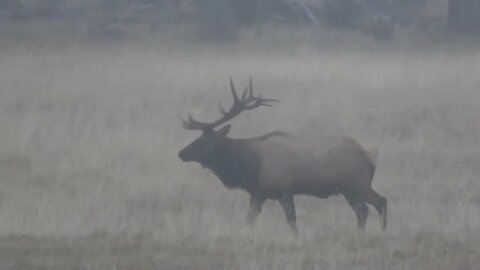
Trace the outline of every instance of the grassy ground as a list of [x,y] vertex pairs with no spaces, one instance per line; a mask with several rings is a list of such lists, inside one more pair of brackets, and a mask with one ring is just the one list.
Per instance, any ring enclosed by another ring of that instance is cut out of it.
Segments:
[[[0,47],[0,269],[361,269],[480,269],[480,181],[480,108],[479,54],[437,49],[432,51],[374,49],[360,50],[323,49],[306,46],[287,49],[256,48],[248,45],[228,49],[211,47],[191,50],[130,44],[112,46],[88,45],[50,46],[32,43]],[[249,201],[242,191],[229,191],[209,172],[197,165],[181,163],[176,152],[198,135],[183,130],[180,121],[189,113],[200,119],[210,120],[218,116],[217,101],[230,102],[227,77],[232,75],[239,87],[246,85],[248,76],[253,76],[255,91],[283,100],[275,107],[244,114],[233,121],[232,137],[247,137],[278,129],[315,137],[324,134],[352,135],[367,147],[380,149],[374,187],[389,200],[390,226],[383,232],[375,212],[371,211],[365,234],[356,230],[355,216],[342,197],[323,199],[296,197],[299,237],[291,235],[279,205],[268,201],[253,231],[243,224]]]

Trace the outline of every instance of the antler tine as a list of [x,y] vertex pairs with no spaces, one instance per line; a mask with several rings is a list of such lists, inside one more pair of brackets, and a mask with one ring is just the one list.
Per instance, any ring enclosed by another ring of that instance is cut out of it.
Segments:
[[255,97],[255,99],[251,101],[254,103],[250,105],[246,105],[245,108],[247,110],[251,110],[256,108],[260,106],[263,106],[270,107],[274,105],[270,103],[273,102],[280,102],[279,100],[275,99],[265,99],[260,96],[259,97]]
[[219,102],[219,109],[222,114],[222,118],[212,123],[205,123],[194,120],[192,116],[189,114],[187,121],[183,121],[184,128],[191,130],[201,130],[205,131],[212,130],[216,127],[227,122],[235,117],[244,111],[254,109],[260,106],[272,106],[271,102],[280,102],[276,99],[266,99],[261,96],[254,96],[253,91],[252,80],[250,76],[249,81],[249,85],[243,92],[240,99],[237,94],[232,78],[230,76],[230,87],[234,100],[233,104],[227,112]]
[[239,99],[237,95],[235,87],[233,81],[231,77],[229,77],[231,91],[234,98],[235,103],[236,103],[240,100]]
[[188,115],[188,116],[187,120],[183,120],[182,123],[184,128],[187,129],[193,129],[192,124],[194,120],[193,119],[191,115]]
[[199,121],[192,119],[194,118],[190,115],[188,115],[188,119],[186,120],[187,121],[183,120],[183,127],[188,130],[202,130],[204,131],[208,129],[212,128],[211,124],[199,122]]
[[[249,85],[248,90],[249,88],[249,93],[245,107],[250,110],[260,106],[265,106],[269,107],[272,106],[271,102],[279,102],[279,100],[277,99],[268,99],[262,98],[262,95],[255,97],[253,93],[253,86],[252,79],[253,78],[249,77]],[[255,102],[253,104],[249,105],[247,104],[250,103]]]
[[227,113],[220,102],[217,104],[219,105],[219,109],[222,114],[222,115],[226,115]]
[[253,87],[252,78],[250,75],[249,80],[249,85],[250,93],[253,94]]
[[246,87],[242,94],[241,100],[242,102],[246,101],[247,95],[249,89],[250,88]]

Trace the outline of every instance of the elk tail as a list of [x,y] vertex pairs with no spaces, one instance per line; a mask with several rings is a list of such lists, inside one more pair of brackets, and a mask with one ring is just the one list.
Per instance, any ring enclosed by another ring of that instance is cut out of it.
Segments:
[[366,150],[367,155],[372,163],[375,165],[376,165],[377,159],[379,154],[379,150],[375,148],[374,149]]
[[376,164],[379,153],[378,149],[374,148],[375,149],[365,150],[365,152],[370,162],[370,172],[372,176],[372,180],[373,182],[373,177],[375,173],[376,168]]
[[379,155],[379,150],[376,148],[366,149],[359,144],[354,138],[347,136],[343,137],[344,141],[352,143],[357,146],[360,150],[362,157],[364,154],[368,158],[370,174],[371,174],[371,181],[373,181],[373,178],[375,173],[377,160]]

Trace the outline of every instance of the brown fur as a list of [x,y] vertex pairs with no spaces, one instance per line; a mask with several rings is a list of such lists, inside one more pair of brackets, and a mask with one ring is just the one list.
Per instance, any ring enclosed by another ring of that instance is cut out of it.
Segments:
[[[210,141],[204,138],[193,143],[180,152],[179,157],[185,161],[195,161],[214,172],[227,188],[239,188],[248,192],[251,197],[251,206],[247,219],[252,225],[260,212],[261,206],[266,199],[272,199],[280,201],[292,229],[296,232],[295,211],[293,200],[293,195],[307,195],[325,198],[334,195],[342,194],[356,213],[358,226],[363,229],[365,226],[368,210],[366,203],[373,205],[381,215],[382,227],[386,227],[386,214],[387,204],[386,199],[374,191],[371,186],[375,169],[375,159],[377,151],[367,152],[354,140],[350,138],[324,138],[313,146],[306,146],[301,140],[284,135],[284,133],[277,132],[249,139],[233,139],[216,133],[205,135]],[[195,146],[198,142],[211,144],[208,152],[203,153]]]
[[201,136],[180,151],[179,158],[184,161],[194,161],[211,170],[227,188],[240,188],[250,193],[250,209],[247,215],[247,222],[253,225],[261,210],[263,203],[268,199],[278,200],[286,215],[289,225],[297,233],[295,206],[293,195],[308,195],[324,198],[334,195],[342,194],[356,214],[358,227],[364,229],[369,211],[366,203],[373,205],[380,215],[383,229],[387,227],[387,200],[372,189],[371,185],[375,171],[378,151],[367,151],[351,137],[335,138],[319,138],[313,142],[306,142],[281,131],[277,131],[249,139],[233,139],[226,136],[231,128],[229,124],[217,131],[213,129],[230,120],[243,111],[253,109],[260,106],[268,106],[276,100],[253,96],[252,81],[239,99],[232,81],[230,80],[231,90],[235,102],[227,112],[221,107],[223,117],[212,123],[203,123],[190,118],[184,124],[185,128],[204,131]]

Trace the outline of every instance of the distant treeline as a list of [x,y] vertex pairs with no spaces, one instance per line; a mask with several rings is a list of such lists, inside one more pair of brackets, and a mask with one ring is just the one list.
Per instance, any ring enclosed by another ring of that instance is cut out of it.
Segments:
[[[480,32],[480,0],[475,0],[0,0],[0,17],[10,20],[25,20],[42,18],[49,19],[60,18],[70,20],[83,20],[121,23],[150,22],[157,24],[175,23],[188,21],[196,25],[200,34],[206,37],[225,39],[234,38],[239,29],[262,23],[278,23],[292,25],[312,25],[321,24],[327,27],[347,29],[364,33],[378,39],[388,39],[392,37],[396,27],[412,27],[421,30],[449,31],[453,33],[471,32]],[[436,17],[423,12],[435,4],[441,5],[442,1],[445,3],[446,11]]]

